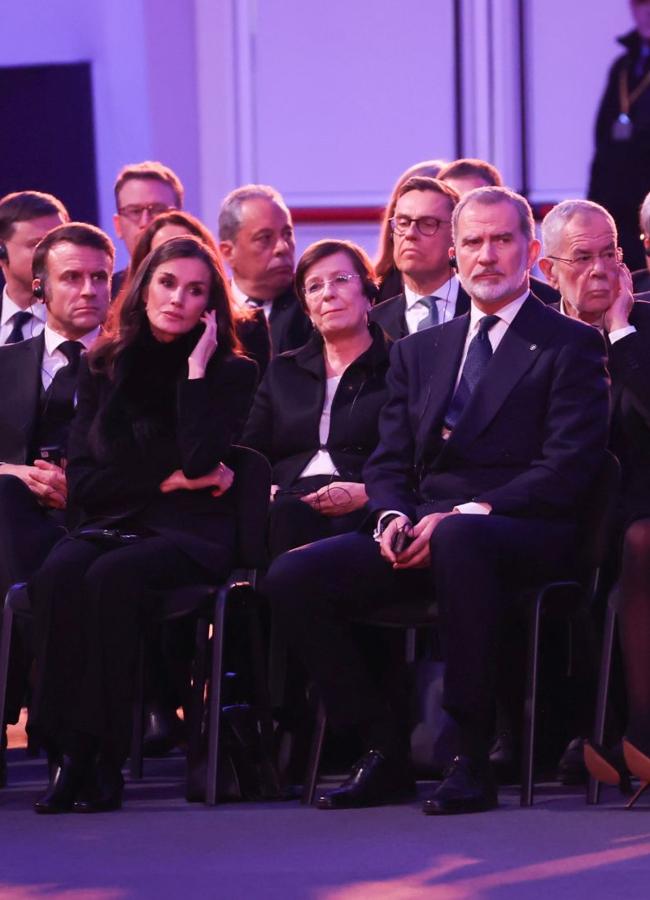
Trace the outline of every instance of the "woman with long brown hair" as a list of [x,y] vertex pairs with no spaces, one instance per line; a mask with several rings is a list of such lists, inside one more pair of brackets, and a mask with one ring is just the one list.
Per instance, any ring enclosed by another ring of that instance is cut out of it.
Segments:
[[53,549],[28,586],[37,629],[37,685],[34,701],[34,722],[52,760],[50,786],[34,806],[38,813],[109,810],[120,806],[122,790],[121,766],[128,752],[134,667],[140,628],[150,602],[148,590],[218,580],[229,570],[235,541],[235,520],[230,492],[214,497],[213,490],[218,471],[246,417],[256,379],[256,365],[239,354],[222,264],[206,246],[193,237],[176,237],[157,247],[140,265],[121,304],[117,328],[103,338],[81,364],[77,411],[69,440],[67,473],[69,505],[78,513],[80,524]]

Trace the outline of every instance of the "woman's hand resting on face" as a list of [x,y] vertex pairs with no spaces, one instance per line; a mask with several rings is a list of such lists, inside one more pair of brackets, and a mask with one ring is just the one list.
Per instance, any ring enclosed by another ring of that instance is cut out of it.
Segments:
[[188,359],[188,376],[190,380],[195,379],[203,378],[209,361],[216,350],[218,345],[217,332],[216,312],[212,310],[203,313],[200,320],[205,326],[205,330],[197,342]]

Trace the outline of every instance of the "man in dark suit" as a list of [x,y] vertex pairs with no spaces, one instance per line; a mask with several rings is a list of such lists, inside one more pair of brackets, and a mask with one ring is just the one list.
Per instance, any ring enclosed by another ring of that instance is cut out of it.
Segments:
[[564,314],[587,323],[602,331],[606,338],[612,382],[612,418],[610,447],[620,460],[622,470],[618,522],[621,540],[612,542],[613,548],[620,544],[619,600],[619,627],[627,692],[628,719],[625,738],[647,753],[650,745],[650,580],[647,573],[650,554],[650,306],[648,294],[632,295],[632,281],[628,268],[620,261],[616,223],[608,210],[595,203],[580,199],[561,202],[545,218],[542,228],[546,255],[541,264],[547,278],[558,287],[562,296],[561,309]]
[[0,268],[5,282],[0,293],[0,345],[15,343],[42,333],[45,317],[44,307],[34,302],[32,291],[32,257],[36,246],[43,236],[53,228],[69,220],[68,212],[60,201],[52,195],[34,191],[22,191],[9,194],[0,199]]
[[301,307],[293,287],[295,241],[291,215],[281,195],[274,188],[264,185],[246,185],[231,192],[223,201],[219,215],[219,231],[220,249],[232,272],[232,291],[235,301],[243,305],[262,310],[270,325],[272,356],[303,346],[311,333],[311,323]]
[[[183,209],[184,186],[174,171],[157,161],[148,161],[126,165],[119,171],[114,187],[116,211],[113,217],[115,231],[118,238],[122,239],[130,258],[140,236],[155,216],[170,209]],[[112,297],[117,296],[123,284],[127,269],[123,269],[115,273],[112,283]]]
[[414,176],[407,180],[398,191],[394,217],[390,220],[394,263],[402,276],[404,287],[403,292],[380,303],[371,310],[370,319],[380,325],[392,341],[397,340],[407,335],[450,320],[469,311],[469,298],[456,275],[449,257],[451,242],[451,216],[459,198],[455,190],[435,179],[423,176]]
[[[55,227],[38,245],[33,258],[33,292],[46,311],[45,329],[36,337],[0,349],[0,382],[4,388],[0,396],[0,572],[0,597],[4,597],[9,586],[28,577],[42,562],[49,550],[64,532],[66,519],[66,482],[63,464],[68,429],[74,410],[75,381],[81,352],[89,348],[96,338],[107,311],[114,254],[112,242],[103,232],[91,225],[72,223]],[[12,709],[8,718],[14,720],[18,710]]]
[[577,507],[599,467],[607,439],[609,388],[601,335],[551,310],[529,293],[529,271],[539,251],[529,204],[506,188],[488,187],[468,193],[455,208],[452,221],[454,248],[461,279],[472,299],[470,314],[405,338],[394,346],[388,376],[389,396],[380,421],[380,442],[364,472],[379,548],[367,534],[359,533],[308,545],[276,559],[265,585],[278,617],[317,684],[334,727],[358,730],[367,750],[344,784],[319,798],[318,806],[328,809],[384,803],[412,795],[403,738],[396,727],[394,712],[369,674],[353,637],[350,618],[415,591],[434,597],[440,606],[446,665],[443,703],[460,728],[460,752],[444,781],[425,805],[425,812],[438,814],[484,810],[496,805],[496,792],[487,761],[493,723],[496,672],[504,623],[521,586],[567,572],[571,562]]

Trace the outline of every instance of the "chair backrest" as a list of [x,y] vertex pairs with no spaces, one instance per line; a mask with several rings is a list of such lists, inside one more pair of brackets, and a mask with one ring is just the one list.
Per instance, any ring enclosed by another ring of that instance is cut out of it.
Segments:
[[251,448],[237,445],[233,447],[229,462],[235,473],[233,488],[236,499],[237,533],[237,566],[244,568],[264,568],[268,562],[266,545],[267,523],[272,476],[270,465],[264,456]]
[[593,577],[595,572],[602,564],[609,550],[611,537],[613,531],[620,481],[620,465],[617,458],[610,451],[606,451],[598,471],[580,505],[578,514],[577,571],[580,581],[584,583]]

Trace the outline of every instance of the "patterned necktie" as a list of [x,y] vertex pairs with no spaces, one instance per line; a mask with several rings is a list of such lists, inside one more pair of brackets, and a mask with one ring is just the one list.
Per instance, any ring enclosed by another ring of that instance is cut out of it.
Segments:
[[19,342],[24,339],[23,331],[22,330],[24,325],[33,318],[33,314],[26,311],[19,311],[13,316],[12,323],[12,329],[6,341],[6,344],[11,344]]
[[439,322],[439,316],[436,302],[437,298],[432,295],[428,295],[419,299],[416,303],[427,308],[427,315],[418,323],[417,330],[419,332],[438,324]]
[[459,382],[445,419],[445,425],[449,430],[453,430],[492,356],[492,349],[488,333],[491,328],[499,321],[499,317],[495,315],[487,315],[479,320],[477,333],[470,342]]

